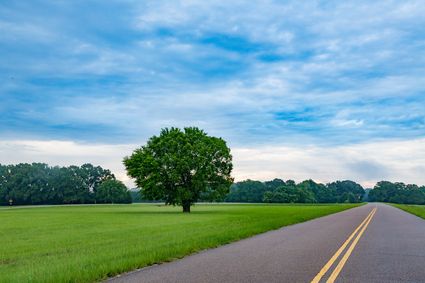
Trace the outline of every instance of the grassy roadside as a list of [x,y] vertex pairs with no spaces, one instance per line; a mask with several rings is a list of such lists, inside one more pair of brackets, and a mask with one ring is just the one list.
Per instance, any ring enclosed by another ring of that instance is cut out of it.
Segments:
[[415,215],[424,219],[425,219],[425,205],[412,205],[394,204],[390,204],[393,206],[398,208]]
[[196,205],[190,215],[181,213],[179,208],[160,205],[138,205],[69,206],[9,209],[5,208],[0,210],[0,282],[92,282],[127,271],[156,263],[172,260],[203,249],[214,247],[263,232],[352,208],[358,205],[239,205],[235,204],[217,205]]

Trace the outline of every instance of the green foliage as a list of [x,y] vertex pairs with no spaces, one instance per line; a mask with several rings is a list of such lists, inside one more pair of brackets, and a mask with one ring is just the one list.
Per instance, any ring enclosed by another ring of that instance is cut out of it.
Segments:
[[369,200],[369,194],[372,189],[368,188],[366,189],[365,190],[365,194],[363,196],[362,201],[364,202],[368,202]]
[[130,193],[125,185],[121,181],[112,179],[109,179],[102,182],[98,187],[96,193],[96,197],[97,203],[131,203],[132,199]]
[[[362,186],[352,181],[346,180],[344,181],[338,181],[328,184],[327,186],[331,194],[334,194],[335,198],[333,200],[336,202],[342,203],[347,202],[352,203],[361,202],[365,193],[365,191]],[[328,201],[331,202],[333,201]]]
[[166,204],[181,205],[184,212],[190,212],[190,206],[201,198],[219,199],[226,194],[233,180],[230,175],[232,168],[232,157],[224,139],[209,136],[199,128],[185,128],[181,130],[177,128],[165,129],[161,131],[160,135],[151,137],[146,145],[134,151],[131,156],[123,160],[129,176],[133,177],[145,197],[155,200],[164,200]]
[[76,166],[62,167],[50,167],[46,164],[42,163],[34,163],[30,164],[22,163],[15,165],[0,165],[0,205],[9,205],[10,200],[15,205],[25,205],[29,204],[33,205],[44,204],[71,204],[92,203],[96,202],[96,190],[104,180],[115,179],[114,175],[108,170],[103,169],[99,166],[96,167],[90,164],[85,164],[80,167]]
[[316,202],[313,192],[310,187],[310,181],[306,181],[297,185],[290,179],[288,182],[281,186],[271,191],[267,191],[264,195],[263,200],[264,202],[275,203],[312,203]]
[[266,185],[266,190],[268,191],[272,191],[278,188],[287,184],[290,185],[281,179],[276,178],[271,181],[268,181],[264,182],[265,187]]
[[361,202],[364,192],[363,188],[357,183],[350,181],[338,181],[326,185],[317,183],[312,180],[307,180],[297,184],[292,180],[284,181],[280,179],[275,179],[272,181],[262,182],[258,181],[248,180],[236,183],[232,185],[229,193],[225,200],[228,202],[254,202],[283,203],[333,203],[337,202],[344,203],[352,203]]
[[259,181],[247,180],[232,185],[230,189],[230,193],[227,195],[225,200],[228,202],[243,202],[258,203],[262,202],[264,193],[268,190],[265,184]]
[[44,282],[48,283],[75,282],[100,282],[110,276],[157,263],[172,260],[203,249],[211,248],[270,230],[330,214],[354,207],[354,205],[238,205],[196,205],[191,214],[182,215],[176,207],[158,205],[107,205],[65,206],[26,208],[28,207],[12,208],[6,207],[0,208],[0,220],[1,226],[0,243],[0,282]]
[[132,198],[132,202],[135,203],[139,203],[143,201],[142,198],[140,190],[141,189],[135,188],[129,190],[131,198]]
[[370,201],[388,202],[404,204],[425,204],[425,187],[418,187],[417,185],[409,184],[407,185],[403,183],[399,182],[394,183],[387,181],[382,181],[377,183],[373,190],[370,191],[368,196]]

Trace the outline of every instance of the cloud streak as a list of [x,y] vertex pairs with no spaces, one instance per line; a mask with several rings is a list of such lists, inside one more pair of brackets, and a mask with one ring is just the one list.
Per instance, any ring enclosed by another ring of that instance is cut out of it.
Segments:
[[[325,170],[344,177],[333,169],[338,164],[327,162],[328,170],[315,156],[334,147],[342,151],[367,144],[401,142],[413,143],[425,136],[425,78],[425,35],[423,31],[425,7],[421,1],[312,1],[301,3],[297,1],[234,1],[227,3],[219,1],[87,1],[56,2],[38,0],[32,2],[0,3],[0,73],[0,139],[6,142],[54,140],[89,146],[140,144],[164,126],[199,126],[210,134],[224,137],[236,151],[243,149],[267,151],[268,146],[280,150],[287,148],[300,155],[304,147],[316,163],[311,167],[295,167],[303,177],[303,170],[320,179],[335,179],[325,174]],[[343,165],[363,182],[382,176],[391,176],[393,165],[381,160],[370,160],[368,153],[361,150],[357,157]],[[253,173],[252,178],[266,176],[247,169],[240,170]],[[367,179],[360,171],[363,167],[371,174]],[[326,168],[315,175],[319,167]],[[6,162],[3,154],[0,162]],[[70,155],[64,161],[73,160]]]

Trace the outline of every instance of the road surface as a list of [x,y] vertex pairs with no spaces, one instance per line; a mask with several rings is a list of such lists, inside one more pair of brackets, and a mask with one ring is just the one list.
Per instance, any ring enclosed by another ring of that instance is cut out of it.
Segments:
[[317,219],[272,231],[214,249],[209,250],[172,262],[149,267],[110,279],[109,282],[237,282],[404,282],[425,282],[425,220],[385,204],[368,204],[363,206]]

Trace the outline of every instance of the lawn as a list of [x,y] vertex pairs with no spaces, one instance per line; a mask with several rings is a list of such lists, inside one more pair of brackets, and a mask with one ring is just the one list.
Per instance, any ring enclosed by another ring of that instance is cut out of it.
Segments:
[[425,205],[408,205],[396,204],[392,204],[392,205],[405,211],[411,213],[424,219],[425,219]]
[[65,206],[50,207],[0,208],[0,282],[93,282],[127,271],[156,263],[167,261],[204,249],[214,247],[266,231],[352,208],[357,205],[247,205],[241,204],[197,205],[192,208],[193,212],[189,214],[180,213],[181,208],[150,204],[136,204],[132,205]]

